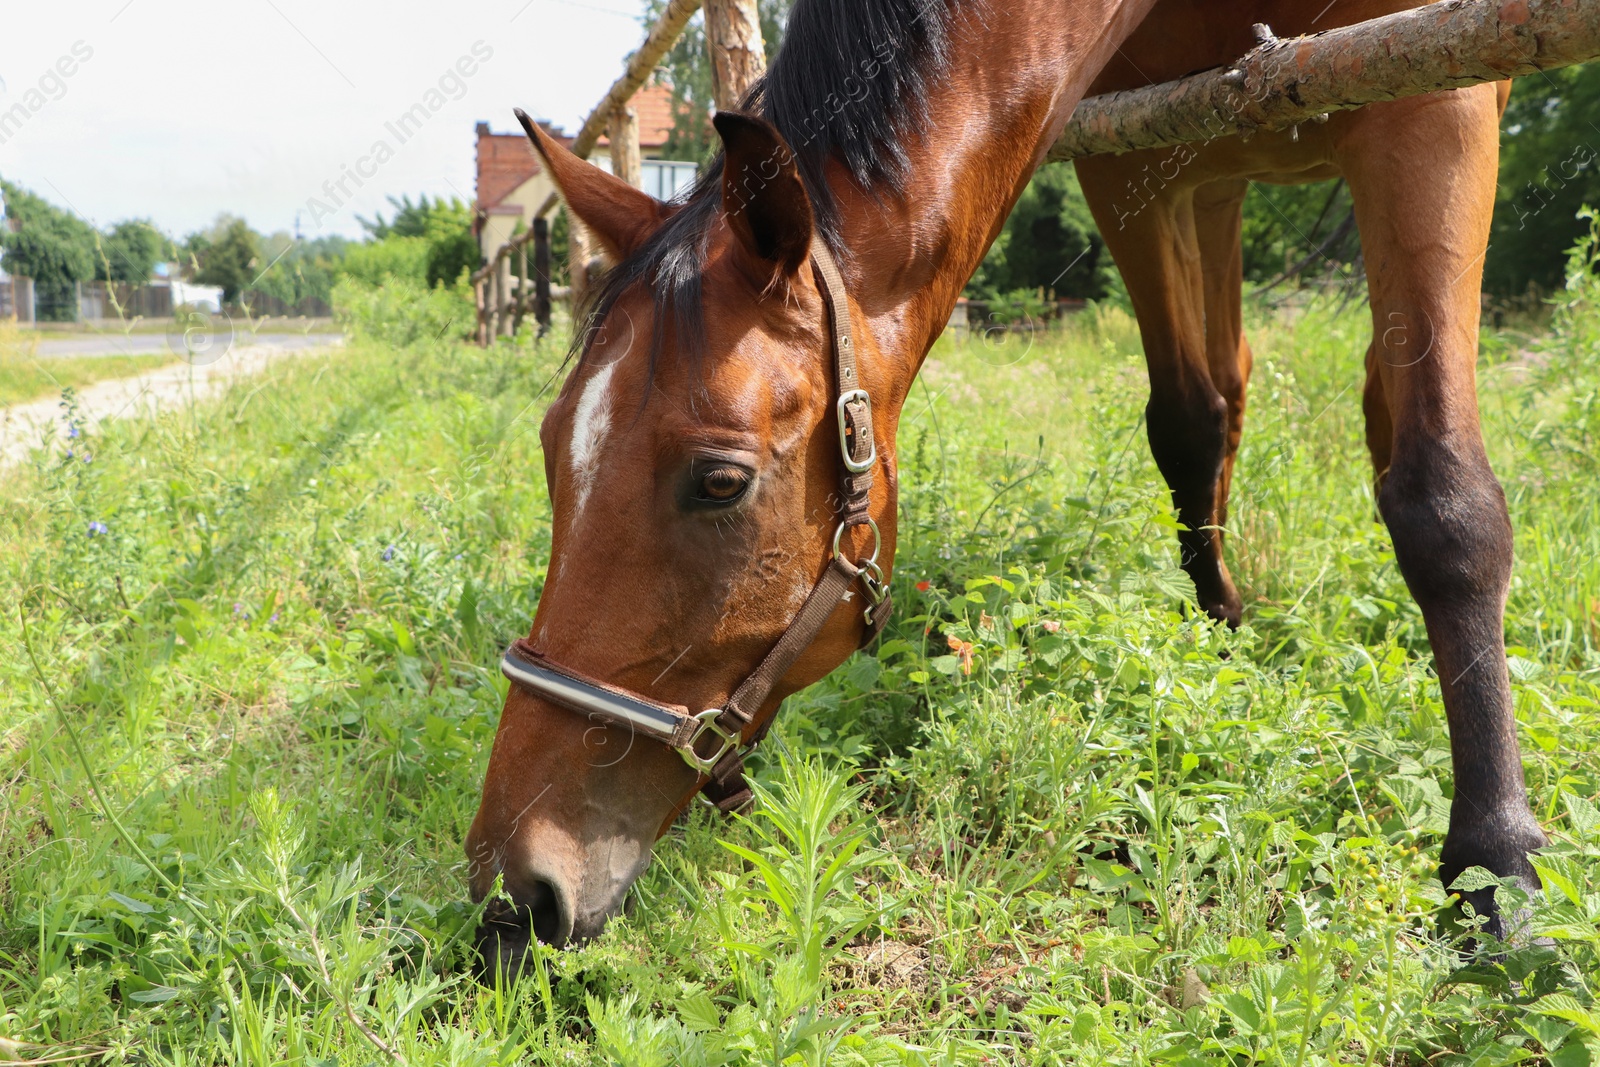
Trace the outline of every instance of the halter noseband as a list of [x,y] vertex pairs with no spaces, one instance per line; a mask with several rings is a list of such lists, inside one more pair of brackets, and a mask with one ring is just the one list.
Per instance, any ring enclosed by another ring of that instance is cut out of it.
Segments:
[[[752,797],[743,775],[745,756],[764,736],[770,720],[745,739],[762,707],[796,660],[816,639],[839,604],[848,598],[858,579],[866,595],[864,647],[880,634],[892,610],[892,599],[877,560],[881,540],[877,525],[870,516],[870,497],[877,460],[871,400],[858,377],[851,321],[842,276],[823,240],[814,234],[810,250],[814,274],[828,310],[835,375],[835,410],[842,465],[839,519],[827,568],[779,640],[721,707],[694,713],[682,705],[668,704],[555,664],[527,639],[516,641],[505,653],[501,669],[508,679],[533,695],[606,724],[621,726],[673,748],[702,778],[697,790],[724,812],[743,808]],[[843,555],[842,542],[847,528],[868,525],[874,541],[870,557],[853,564]]]

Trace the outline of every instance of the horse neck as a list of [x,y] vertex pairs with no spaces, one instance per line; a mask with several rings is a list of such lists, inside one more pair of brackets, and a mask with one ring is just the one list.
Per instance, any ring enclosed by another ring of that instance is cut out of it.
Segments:
[[880,351],[894,355],[905,391],[946,324],[959,297],[1051,143],[1055,140],[1093,77],[1152,5],[1154,0],[1110,0],[1065,4],[1058,0],[1018,0],[1001,12],[992,5],[963,6],[957,16],[950,67],[930,94],[928,128],[912,132],[905,147],[912,164],[907,190],[891,197],[853,185],[841,166],[835,166],[830,182],[840,206],[842,237],[851,254],[846,272],[852,295],[870,322]]

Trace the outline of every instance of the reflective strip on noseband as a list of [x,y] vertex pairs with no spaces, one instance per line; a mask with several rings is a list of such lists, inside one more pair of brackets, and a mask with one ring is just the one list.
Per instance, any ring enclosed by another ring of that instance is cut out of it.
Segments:
[[624,726],[664,743],[673,744],[679,740],[680,724],[688,715],[646,702],[636,697],[572,677],[552,665],[537,663],[521,655],[513,648],[504,654],[501,670],[507,678],[532,693],[574,711],[591,715],[609,724]]

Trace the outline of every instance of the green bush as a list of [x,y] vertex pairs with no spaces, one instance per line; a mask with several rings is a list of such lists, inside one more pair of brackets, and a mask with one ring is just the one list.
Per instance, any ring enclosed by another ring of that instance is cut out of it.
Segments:
[[262,254],[271,267],[257,278],[247,294],[262,293],[293,305],[309,299],[331,302],[332,287],[347,249],[355,245],[339,235],[309,239],[297,239],[286,232],[279,232],[263,238]]
[[399,199],[388,197],[396,212],[392,221],[385,220],[381,215],[372,220],[361,218],[361,224],[379,244],[398,239],[420,239],[426,243],[419,278],[428,286],[451,285],[478,267],[482,260],[476,236],[472,232],[472,208],[456,199],[431,199],[423,194],[415,204],[406,196]]
[[1589,228],[1577,213],[1583,204],[1600,204],[1600,63],[1589,63],[1516,80],[1503,122],[1498,194],[1485,267],[1484,289],[1499,296],[1518,297],[1532,291],[1543,294],[1559,291],[1563,283],[1563,251]]
[[347,251],[339,270],[340,275],[374,287],[380,286],[391,280],[414,283],[425,288],[428,284],[427,272],[429,249],[428,241],[422,237],[391,236],[375,242],[352,246]]
[[[382,275],[376,284],[348,272],[336,285],[333,292],[335,315],[345,330],[354,337],[369,338],[388,345],[408,346],[420,341],[465,337],[471,333],[476,321],[474,304],[465,285],[429,287],[416,276]],[[416,241],[421,239],[393,238],[386,242],[351,250],[376,248],[394,241]]]

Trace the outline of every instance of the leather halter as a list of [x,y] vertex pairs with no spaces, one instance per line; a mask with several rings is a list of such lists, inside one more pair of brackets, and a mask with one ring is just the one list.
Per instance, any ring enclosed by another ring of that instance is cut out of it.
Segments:
[[[771,720],[755,726],[756,716],[795,661],[815,641],[838,605],[849,597],[858,580],[865,593],[863,648],[879,635],[893,610],[890,593],[877,560],[881,536],[870,514],[870,498],[877,458],[870,396],[860,383],[844,283],[833,257],[819,236],[813,235],[810,251],[814,275],[829,312],[831,347],[835,371],[834,407],[842,465],[837,525],[829,563],[814,588],[777,642],[722,706],[697,713],[585,675],[555,663],[527,639],[517,641],[506,652],[501,665],[505,676],[530,694],[608,725],[620,726],[673,748],[701,777],[696,789],[722,811],[739,810],[749,803],[752,795],[744,778],[744,757],[762,739]],[[847,528],[868,525],[873,537],[872,555],[852,564],[841,547]]]

